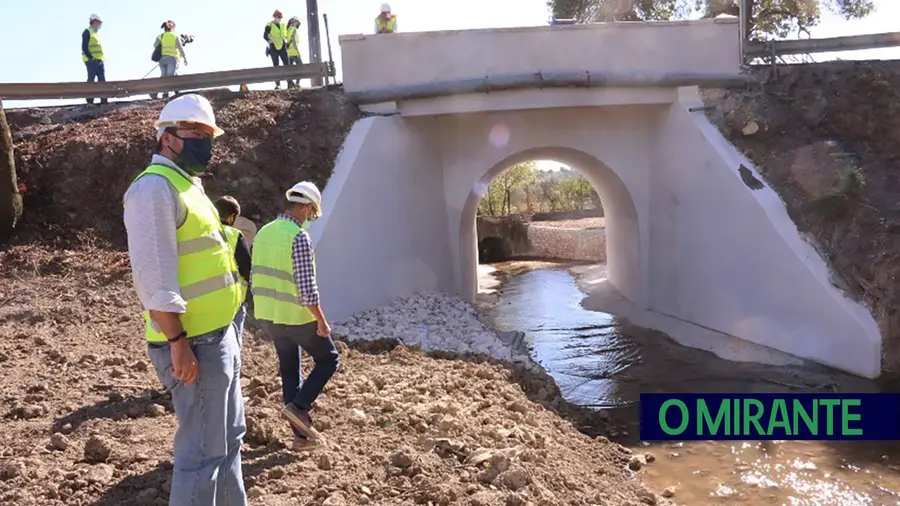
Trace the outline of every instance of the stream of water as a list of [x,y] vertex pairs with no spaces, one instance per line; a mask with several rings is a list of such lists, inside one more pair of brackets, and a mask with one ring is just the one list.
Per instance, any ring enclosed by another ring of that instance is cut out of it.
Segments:
[[554,377],[567,401],[600,409],[608,409],[613,420],[622,426],[622,442],[638,452],[652,452],[657,460],[640,470],[645,483],[658,490],[674,486],[676,503],[696,505],[900,505],[900,446],[895,442],[873,443],[847,443],[804,441],[718,441],[676,442],[652,445],[638,441],[637,404],[640,392],[813,392],[817,391],[868,392],[879,391],[875,383],[812,364],[797,366],[777,366],[722,360],[712,353],[681,346],[662,333],[634,327],[608,314],[586,310],[580,305],[584,295],[566,269],[541,268],[513,276],[501,290],[497,300],[486,310],[489,321],[500,330],[524,330],[534,358]]

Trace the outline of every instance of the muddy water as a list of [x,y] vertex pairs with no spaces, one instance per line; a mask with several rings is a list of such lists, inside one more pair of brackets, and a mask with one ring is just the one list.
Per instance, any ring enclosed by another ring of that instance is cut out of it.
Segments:
[[723,360],[708,352],[680,346],[663,334],[631,326],[605,313],[587,311],[579,305],[584,296],[567,270],[543,268],[512,276],[485,311],[490,323],[500,330],[525,330],[532,354],[556,380],[568,401],[606,410],[620,427],[617,432],[621,442],[638,452],[655,454],[656,460],[639,471],[647,484],[658,490],[674,486],[676,503],[696,505],[900,505],[900,449],[896,443],[762,442],[682,442],[651,445],[638,440],[637,407],[640,392],[812,392],[821,391],[866,392],[879,391],[876,384],[813,364],[777,366]]

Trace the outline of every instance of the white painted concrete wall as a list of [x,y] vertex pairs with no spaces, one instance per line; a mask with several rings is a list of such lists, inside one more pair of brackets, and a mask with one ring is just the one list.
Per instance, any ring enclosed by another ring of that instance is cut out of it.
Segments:
[[339,158],[335,173],[324,192],[325,216],[309,229],[317,243],[318,266],[326,313],[336,319],[419,290],[441,289],[474,298],[477,280],[475,213],[478,201],[492,178],[514,163],[536,159],[553,159],[580,169],[597,188],[605,208],[609,279],[619,292],[642,309],[655,311],[868,377],[880,373],[880,335],[872,315],[830,285],[824,261],[801,239],[776,194],[768,188],[754,192],[743,184],[736,170],[739,163],[750,166],[700,114],[686,111],[699,100],[695,93],[681,92],[681,102],[659,105],[545,109],[407,118],[400,116],[363,119],[354,127]]
[[421,290],[443,289],[454,284],[453,260],[447,231],[442,168],[436,155],[439,148],[432,119],[409,120],[396,118],[363,118],[356,123],[345,141],[331,178],[323,191],[323,216],[310,225],[309,231],[316,246],[317,272],[326,315],[335,320]]
[[712,20],[594,24],[388,34],[344,35],[340,37],[344,89],[349,91],[459,79],[480,78],[491,75],[562,71],[607,71],[621,73],[701,72],[712,73],[739,73],[739,27],[735,19]]

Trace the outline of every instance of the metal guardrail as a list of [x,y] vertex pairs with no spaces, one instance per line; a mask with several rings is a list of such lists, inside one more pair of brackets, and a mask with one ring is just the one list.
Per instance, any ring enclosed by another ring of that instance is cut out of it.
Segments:
[[54,83],[0,83],[0,99],[19,100],[52,99],[111,98],[119,98],[180,90],[189,90],[293,79],[321,78],[335,76],[332,62],[322,62],[301,65],[257,68],[182,75],[170,77],[120,81],[109,81],[102,83],[70,82]]
[[788,55],[829,52],[875,49],[900,46],[900,32],[890,32],[886,33],[813,39],[785,40],[775,40],[766,42],[744,41],[744,54],[747,59],[768,57],[774,55]]

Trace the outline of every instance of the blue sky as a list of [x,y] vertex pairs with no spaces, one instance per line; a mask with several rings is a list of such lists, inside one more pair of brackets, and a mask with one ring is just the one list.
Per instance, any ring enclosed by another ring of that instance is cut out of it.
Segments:
[[[172,19],[177,23],[177,32],[194,34],[197,41],[186,47],[190,65],[179,70],[184,74],[266,66],[270,65],[262,38],[263,28],[277,7],[288,17],[301,17],[302,58],[307,59],[305,1],[279,2],[264,0],[196,0],[190,1],[156,0],[151,2],[96,0],[91,2],[66,0],[1,0],[4,25],[0,33],[0,82],[56,82],[85,80],[85,70],[80,55],[80,36],[91,13],[97,13],[105,20],[101,33],[105,52],[107,80],[141,79],[155,65],[150,59],[153,41],[163,20]],[[544,0],[432,0],[427,1],[393,0],[391,4],[403,32],[545,25],[550,14]],[[340,73],[339,34],[371,33],[381,0],[319,0],[319,11],[329,17],[331,47]],[[900,16],[900,0],[876,0],[877,12],[863,20],[847,21],[835,16],[826,16],[820,26],[812,31],[814,38],[894,31]],[[900,47],[876,50],[817,55],[816,59],[900,59]],[[78,101],[7,101],[5,107],[39,106],[82,102]],[[322,55],[326,57],[324,24],[320,23],[323,41]],[[273,84],[251,85],[255,89],[270,89]],[[159,75],[155,69],[149,77]]]

